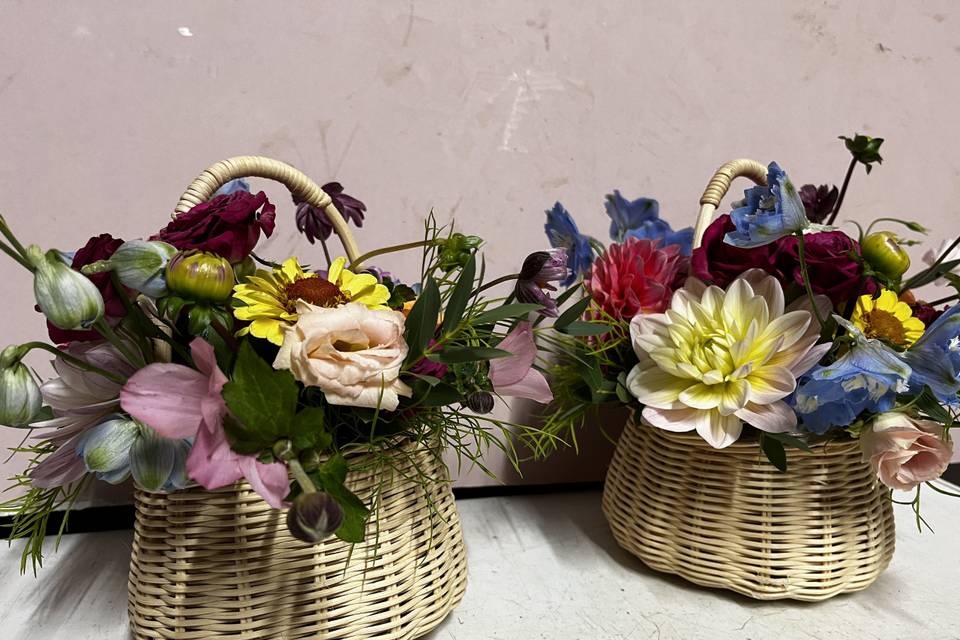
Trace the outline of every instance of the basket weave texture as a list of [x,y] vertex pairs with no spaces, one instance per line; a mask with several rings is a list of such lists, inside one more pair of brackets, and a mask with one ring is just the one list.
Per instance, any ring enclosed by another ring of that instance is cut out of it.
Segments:
[[677,434],[640,424],[630,420],[621,436],[607,476],[602,507],[618,544],[655,570],[676,574],[699,585],[725,588],[760,600],[789,599],[815,601],[868,587],[888,565],[894,552],[895,532],[891,503],[887,492],[862,458],[856,441],[831,443],[810,453],[788,449],[788,472],[780,472],[766,460],[756,442],[738,442],[724,449],[714,449],[695,434]]
[[[128,586],[128,613],[134,639],[209,640],[216,638],[243,640],[291,640],[303,638],[322,640],[407,640],[427,634],[460,602],[466,587],[466,558],[460,523],[446,467],[432,450],[399,441],[395,449],[383,453],[395,457],[387,472],[364,454],[347,455],[352,470],[346,485],[373,510],[364,542],[353,546],[331,537],[314,546],[292,538],[286,527],[286,511],[273,510],[244,482],[213,491],[194,488],[172,493],[135,492],[136,522]],[[188,187],[173,211],[175,216],[210,198],[218,188],[235,178],[262,177],[283,183],[297,202],[305,202],[325,212],[352,263],[361,255],[352,234],[327,193],[306,175],[286,163],[259,156],[236,156],[207,167]]]
[[[362,499],[379,503],[367,527],[368,539],[354,547],[333,537],[313,546],[293,538],[286,529],[286,512],[272,509],[244,482],[216,491],[193,489],[166,494],[141,491],[136,492],[136,522],[129,582],[129,616],[134,639],[208,640],[214,638],[254,639],[397,640],[420,637],[436,627],[462,597],[466,583],[465,553],[459,519],[445,468],[432,452],[410,445],[401,450],[406,455],[391,475],[372,471],[351,472],[346,484]],[[426,484],[411,479],[416,473],[440,480]]]

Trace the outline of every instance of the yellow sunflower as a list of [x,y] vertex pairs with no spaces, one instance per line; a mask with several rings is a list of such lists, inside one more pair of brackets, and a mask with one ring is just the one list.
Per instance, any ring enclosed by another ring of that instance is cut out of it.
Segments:
[[359,302],[371,308],[387,308],[385,304],[390,296],[389,290],[370,274],[355,274],[345,268],[346,258],[338,258],[331,266],[327,279],[320,278],[318,274],[305,271],[294,256],[272,271],[259,270],[234,287],[235,318],[251,323],[240,330],[237,335],[249,334],[277,345],[282,345],[285,328],[297,322],[296,301],[302,300],[316,306],[335,307],[348,302]]
[[900,347],[909,347],[924,333],[925,325],[921,320],[913,316],[910,306],[899,299],[893,291],[882,289],[878,297],[867,295],[860,296],[855,307],[851,320],[867,337],[883,340]]

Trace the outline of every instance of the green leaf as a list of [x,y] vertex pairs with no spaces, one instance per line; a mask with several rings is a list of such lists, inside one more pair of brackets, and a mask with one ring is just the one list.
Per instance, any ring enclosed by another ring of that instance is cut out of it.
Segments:
[[946,409],[942,405],[928,386],[924,386],[924,389],[916,401],[916,406],[931,419],[937,422],[947,425],[952,425],[954,421],[951,413]]
[[241,345],[231,381],[227,382],[222,393],[227,405],[239,423],[234,426],[236,440],[258,444],[264,449],[272,447],[277,439],[287,433],[296,410],[298,392],[295,380],[290,372],[285,370],[274,370],[270,364],[257,355],[248,341],[244,341]]
[[617,398],[624,404],[629,405],[633,403],[635,399],[630,393],[626,384],[627,372],[623,371],[618,375],[616,391]]
[[903,286],[903,290],[911,289],[926,285],[934,281],[938,278],[951,271],[960,265],[960,260],[951,260],[942,262],[934,267],[929,268],[915,275],[906,282]]
[[408,301],[416,299],[416,295],[412,288],[404,284],[398,284],[393,285],[390,298],[386,305],[392,309],[400,309]]
[[458,402],[462,400],[463,394],[455,387],[446,383],[441,383],[426,390],[421,401],[416,406],[424,408],[443,406],[449,405]]
[[473,289],[476,272],[476,263],[475,256],[471,255],[466,264],[460,273],[460,277],[447,302],[442,328],[442,335],[450,333],[458,324],[462,318],[470,299]]
[[447,364],[458,364],[470,362],[483,361],[512,356],[513,354],[509,351],[488,347],[455,347],[451,348],[446,348],[438,352],[428,354],[430,360]]
[[423,291],[412,308],[406,322],[406,339],[409,349],[407,362],[415,362],[423,352],[429,341],[435,334],[440,307],[440,293],[436,282],[432,277],[428,277],[423,287]]
[[768,459],[776,468],[782,472],[787,471],[787,459],[785,450],[782,443],[765,432],[760,432],[760,447]]
[[484,312],[480,314],[473,319],[472,323],[476,325],[492,324],[504,320],[515,318],[543,308],[542,305],[527,303],[515,303],[504,305]]
[[578,320],[558,329],[562,333],[572,336],[594,336],[610,332],[610,325],[593,322],[586,322]]
[[295,449],[299,451],[310,449],[315,449],[321,451],[328,449],[332,442],[332,437],[325,427],[325,410],[321,407],[307,407],[296,414],[290,425],[288,436]]
[[362,500],[346,487],[345,483],[348,467],[345,458],[339,454],[334,454],[315,472],[314,477],[323,490],[339,503],[344,512],[344,521],[335,533],[338,538],[348,543],[358,543],[363,541],[365,528],[370,512]]
[[561,330],[580,318],[589,306],[592,300],[588,295],[575,303],[565,311],[555,320],[553,325],[556,330]]
[[766,433],[765,431],[764,435],[769,438],[772,438],[778,441],[783,445],[802,450],[808,452],[812,452],[810,445],[803,439],[787,433]]

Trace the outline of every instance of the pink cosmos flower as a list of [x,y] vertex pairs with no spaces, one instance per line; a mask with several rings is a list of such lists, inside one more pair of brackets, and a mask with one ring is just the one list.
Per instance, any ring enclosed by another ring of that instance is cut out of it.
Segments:
[[670,245],[660,248],[656,241],[629,237],[621,244],[613,244],[596,261],[584,280],[584,284],[598,307],[615,319],[628,321],[640,313],[661,313],[668,307],[673,291],[672,287],[682,263],[679,245]]
[[537,349],[531,324],[527,322],[521,323],[496,346],[499,349],[511,352],[512,356],[490,360],[489,377],[496,392],[502,396],[523,397],[542,403],[548,403],[553,399],[553,395],[544,376],[532,366],[537,356]]
[[201,338],[195,338],[191,344],[191,351],[198,370],[178,364],[154,363],[138,371],[128,380],[120,394],[120,402],[124,411],[168,438],[195,438],[186,466],[189,476],[207,489],[217,489],[245,478],[259,495],[274,508],[281,507],[289,486],[286,466],[282,463],[262,464],[253,455],[239,455],[231,450],[223,428],[223,419],[228,409],[220,393],[227,379],[218,367],[212,346]]

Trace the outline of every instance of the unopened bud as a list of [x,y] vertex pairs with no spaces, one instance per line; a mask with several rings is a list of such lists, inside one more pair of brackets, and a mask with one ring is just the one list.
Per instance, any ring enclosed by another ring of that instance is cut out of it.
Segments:
[[199,302],[224,302],[230,298],[235,282],[235,274],[229,261],[225,258],[211,253],[196,251],[189,251],[176,254],[166,266],[166,285],[170,291],[184,298]]
[[495,403],[494,397],[488,392],[484,391],[480,391],[469,394],[465,399],[464,404],[471,410],[480,414],[485,414],[489,413],[493,410]]
[[343,510],[337,502],[326,493],[322,492],[303,493],[295,499],[287,515],[287,525],[290,532],[297,539],[312,544],[318,543],[334,533],[342,524],[344,515]]
[[88,275],[110,271],[114,271],[122,284],[127,287],[155,298],[163,297],[167,292],[165,273],[166,266],[177,252],[176,248],[164,242],[154,241],[133,240],[124,242],[108,259],[95,262],[82,268],[83,273]]
[[103,317],[104,311],[104,302],[100,291],[88,278],[65,263],[59,253],[54,250],[44,252],[33,244],[28,250],[28,256],[34,269],[34,293],[38,306],[50,322],[59,328],[66,330],[86,330]]
[[21,356],[19,346],[11,345],[0,354],[0,424],[12,427],[28,427],[42,407],[42,400],[41,393],[35,379],[26,366],[18,360]]

